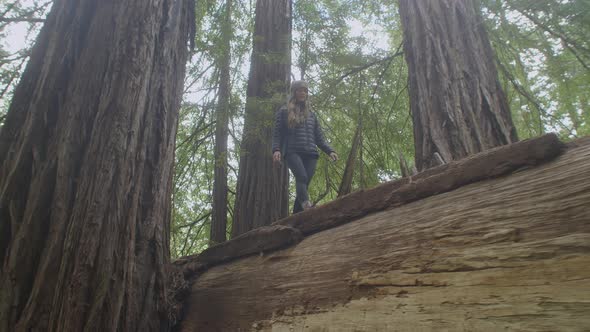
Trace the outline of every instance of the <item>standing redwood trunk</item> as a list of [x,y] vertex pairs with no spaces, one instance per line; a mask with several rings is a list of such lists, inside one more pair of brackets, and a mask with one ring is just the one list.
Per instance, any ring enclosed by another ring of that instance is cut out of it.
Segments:
[[0,132],[0,316],[0,331],[163,331],[169,329],[164,265],[169,261],[169,231],[172,169],[177,117],[188,50],[187,43],[192,31],[194,4],[192,0],[130,0],[124,1],[56,0],[39,37],[8,112],[5,125]]
[[409,69],[410,104],[414,123],[414,138],[416,154],[416,166],[420,170],[436,165],[435,152],[447,162],[497,146],[515,142],[517,138],[506,97],[499,83],[492,50],[481,18],[472,0],[400,0],[400,12],[404,33],[404,50]]
[[273,167],[271,151],[272,126],[275,112],[281,104],[285,102],[289,79],[290,67],[291,23],[291,0],[258,0],[256,6],[255,29],[248,86],[243,139],[242,139],[236,202],[232,230],[232,236],[238,235],[254,228],[268,224],[288,215],[288,175],[286,167]]
[[219,243],[226,241],[227,215],[228,192],[227,183],[227,158],[228,124],[231,87],[230,83],[231,39],[232,35],[231,18],[231,14],[232,0],[226,0],[224,22],[222,29],[222,54],[220,60],[220,78],[218,104],[217,108],[216,117],[215,147],[214,156],[215,160],[214,171],[214,179],[212,213],[212,221],[210,233],[210,241],[212,244]]

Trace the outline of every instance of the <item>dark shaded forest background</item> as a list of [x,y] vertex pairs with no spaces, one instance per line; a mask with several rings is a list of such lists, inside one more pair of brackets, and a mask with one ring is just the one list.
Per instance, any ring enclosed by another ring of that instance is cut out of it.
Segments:
[[[313,104],[328,138],[341,157],[341,162],[333,164],[321,157],[310,191],[311,198],[320,204],[336,198],[347,160],[356,160],[351,190],[371,187],[381,182],[401,177],[400,162],[412,163],[414,150],[408,92],[407,66],[402,53],[402,32],[396,1],[378,0],[298,0],[293,2],[292,79],[305,79],[310,82]],[[212,215],[217,122],[227,121],[228,139],[227,168],[227,235],[231,234],[236,188],[253,30],[255,1],[233,0],[228,14],[228,1],[197,1],[197,32],[194,51],[188,65],[177,135],[171,234],[171,255],[178,257],[200,252],[209,245]],[[481,12],[495,55],[500,81],[509,101],[513,119],[520,140],[548,132],[556,132],[564,140],[590,135],[590,0],[480,0]],[[0,5],[0,126],[10,102],[12,92],[26,64],[32,43],[53,1],[25,1],[1,0]],[[220,94],[229,96],[228,107],[219,107]],[[354,137],[358,137],[359,149],[352,149]],[[229,84],[222,81],[229,73]]]

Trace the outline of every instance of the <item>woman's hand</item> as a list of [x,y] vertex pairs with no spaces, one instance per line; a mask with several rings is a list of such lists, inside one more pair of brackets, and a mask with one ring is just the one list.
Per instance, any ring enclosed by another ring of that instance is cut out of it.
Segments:
[[331,152],[329,155],[332,161],[335,162],[339,159],[337,153],[335,152]]
[[273,154],[273,163],[277,163],[280,164],[281,162],[281,152],[279,151],[275,151]]

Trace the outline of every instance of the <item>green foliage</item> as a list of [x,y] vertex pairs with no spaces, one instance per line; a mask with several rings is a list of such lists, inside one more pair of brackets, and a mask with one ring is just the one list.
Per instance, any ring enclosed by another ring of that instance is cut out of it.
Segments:
[[[211,108],[188,105],[182,107],[177,138],[173,199],[174,204],[173,221],[171,229],[172,237],[171,244],[173,256],[177,256],[203,249],[207,244],[207,235],[209,234],[211,202],[210,193],[212,189],[212,155],[211,138],[213,134]],[[198,118],[195,114],[199,114]]]
[[[307,48],[299,51],[298,67],[308,68],[304,78],[310,81],[314,108],[333,146],[340,155],[341,161],[333,165],[325,158],[320,159],[317,172],[310,188],[311,197],[316,201],[324,202],[335,198],[352,145],[357,125],[362,121],[362,144],[357,160],[352,190],[371,187],[383,181],[400,177],[399,166],[399,154],[404,155],[406,159],[413,159],[412,131],[407,92],[407,69],[399,48],[402,39],[401,31],[386,28],[398,25],[397,10],[380,10],[387,7],[377,1],[354,2],[312,1],[297,1],[294,26],[301,28],[294,43]],[[375,37],[357,35],[354,30],[361,24],[376,26],[376,21],[389,22]],[[357,10],[356,6],[364,6],[363,10]]]
[[565,140],[590,134],[590,109],[588,99],[588,92],[590,88],[590,31],[588,23],[590,19],[590,2],[586,0],[571,1],[559,0],[512,0],[506,1],[491,0],[483,2],[486,21],[491,40],[498,57],[499,70],[509,97],[514,120],[516,124],[521,138],[533,137],[548,131],[557,131]]
[[231,223],[231,216],[235,198],[235,185],[237,177],[237,165],[242,125],[243,109],[245,102],[246,75],[242,69],[251,48],[251,33],[253,25],[253,9],[248,1],[235,1],[232,13],[233,38],[231,42],[231,50],[224,49],[221,32],[225,7],[222,3],[214,1],[199,1],[197,8],[197,32],[195,44],[195,52],[187,68],[187,76],[185,80],[185,97],[179,120],[176,151],[171,236],[171,251],[173,258],[201,252],[209,245],[211,216],[214,161],[214,144],[215,114],[219,81],[219,68],[222,55],[227,51],[232,51],[232,95],[230,99],[230,135],[228,185],[230,192],[228,199],[228,208],[230,212],[229,226]]

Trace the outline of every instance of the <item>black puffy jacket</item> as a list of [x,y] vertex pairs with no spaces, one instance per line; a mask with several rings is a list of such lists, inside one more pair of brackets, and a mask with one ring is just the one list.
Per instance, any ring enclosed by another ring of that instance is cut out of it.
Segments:
[[285,156],[291,152],[319,156],[317,148],[318,147],[327,154],[329,154],[334,151],[326,141],[320,125],[315,114],[311,112],[304,123],[293,128],[288,128],[288,111],[286,106],[282,106],[276,114],[273,133],[272,148],[273,152],[280,151]]

